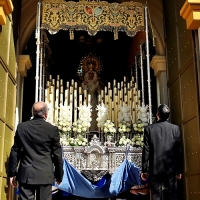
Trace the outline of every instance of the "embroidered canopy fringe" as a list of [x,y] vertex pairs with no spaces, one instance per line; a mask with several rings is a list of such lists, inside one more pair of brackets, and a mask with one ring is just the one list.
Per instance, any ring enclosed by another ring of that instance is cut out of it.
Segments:
[[61,190],[76,196],[88,198],[107,198],[116,196],[120,193],[121,193],[131,189],[130,188],[136,185],[141,185],[141,180],[139,174],[139,168],[137,167],[132,163],[126,159],[122,162],[120,166],[117,168],[108,181],[107,181],[101,186],[95,185],[93,184],[74,168],[67,160],[63,159],[64,165],[63,164],[64,173],[63,180],[61,184],[56,186]]

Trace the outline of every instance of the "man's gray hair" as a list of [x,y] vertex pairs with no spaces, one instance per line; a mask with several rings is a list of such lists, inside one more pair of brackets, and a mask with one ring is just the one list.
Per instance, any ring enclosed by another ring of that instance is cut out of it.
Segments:
[[37,102],[33,104],[32,109],[32,116],[35,116],[44,117],[45,115],[48,111],[48,107],[46,103],[44,102]]

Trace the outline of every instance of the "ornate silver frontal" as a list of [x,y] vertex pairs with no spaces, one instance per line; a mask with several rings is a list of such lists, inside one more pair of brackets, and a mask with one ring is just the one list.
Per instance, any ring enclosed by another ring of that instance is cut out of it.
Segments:
[[[89,146],[64,146],[63,148],[64,158],[77,170],[81,173],[89,180],[94,182],[100,180],[106,173],[112,174],[115,170],[123,162],[126,157],[126,151],[127,147],[110,147],[102,145],[99,141],[97,137],[92,137],[91,141]],[[138,167],[141,169],[142,148],[130,147],[127,153],[127,159],[133,163]]]

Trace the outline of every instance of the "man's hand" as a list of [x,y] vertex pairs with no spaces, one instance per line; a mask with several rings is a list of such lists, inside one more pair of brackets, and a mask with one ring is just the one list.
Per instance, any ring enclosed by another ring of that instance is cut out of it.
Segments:
[[63,182],[57,181],[55,178],[55,182],[59,185]]
[[15,188],[17,188],[17,183],[16,176],[12,177],[10,177],[10,184]]
[[177,174],[177,180],[181,180],[182,176],[182,174]]
[[145,181],[148,179],[148,174],[146,173],[141,173],[141,179]]

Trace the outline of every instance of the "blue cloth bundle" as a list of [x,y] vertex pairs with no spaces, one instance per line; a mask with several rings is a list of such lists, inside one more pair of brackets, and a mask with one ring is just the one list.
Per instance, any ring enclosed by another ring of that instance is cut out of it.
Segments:
[[107,198],[116,196],[120,193],[130,190],[131,187],[135,185],[141,185],[141,180],[139,174],[139,168],[137,167],[132,163],[126,159],[122,162],[120,166],[117,168],[108,181],[104,181],[102,185],[98,184],[94,185],[75,169],[67,160],[63,159],[63,164],[64,174],[62,182],[60,185],[55,185],[59,189],[73,195],[88,198]]

